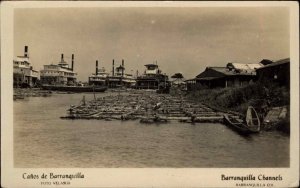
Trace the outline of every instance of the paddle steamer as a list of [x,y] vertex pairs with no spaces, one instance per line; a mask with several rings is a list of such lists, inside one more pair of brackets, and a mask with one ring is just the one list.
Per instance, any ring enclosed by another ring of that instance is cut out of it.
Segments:
[[77,92],[104,92],[107,88],[104,86],[88,86],[78,85],[76,75],[77,77],[77,74],[74,70],[74,54],[72,54],[72,65],[70,68],[68,63],[64,60],[64,56],[62,53],[61,57],[61,61],[56,65],[55,64],[45,65],[43,70],[41,70],[41,81],[42,85],[41,88],[47,90],[56,91]]
[[156,62],[156,64],[147,64],[145,65],[146,69],[143,75],[137,77],[135,88],[138,89],[151,89],[158,90],[158,92],[165,93],[169,92],[170,84],[169,80],[167,75],[162,73],[162,72],[159,68],[159,67]]
[[132,74],[125,73],[124,59],[123,61],[122,59],[122,64],[119,66],[115,68],[114,67],[114,61],[113,59],[112,70],[112,75],[107,77],[107,86],[110,88],[118,88],[122,87],[127,88],[131,88],[135,85],[136,81]]
[[89,77],[88,81],[89,85],[100,86],[107,86],[107,79],[109,75],[109,73],[107,73],[104,67],[103,67],[99,69],[98,68],[98,59],[96,62],[96,69],[95,74],[93,74]]

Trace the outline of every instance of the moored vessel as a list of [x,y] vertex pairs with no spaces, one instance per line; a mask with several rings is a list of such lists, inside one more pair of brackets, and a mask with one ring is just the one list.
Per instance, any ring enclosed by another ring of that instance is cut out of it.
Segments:
[[246,115],[246,119],[235,118],[230,116],[226,114],[224,116],[224,122],[227,126],[241,134],[245,134],[258,133],[260,130],[260,122],[257,114],[253,107],[249,106]]
[[112,75],[107,77],[107,86],[110,88],[122,88],[120,87],[127,88],[131,88],[135,85],[136,81],[132,74],[125,73],[125,70],[124,61],[122,58],[122,64],[119,66],[115,68],[114,67],[114,60],[113,58],[112,67]]
[[74,85],[77,81],[77,74],[74,70],[74,54],[72,54],[72,63],[70,68],[69,65],[64,59],[64,54],[61,54],[61,59],[59,63],[58,64],[54,64],[44,65],[44,69],[40,71],[41,75],[40,76],[41,81],[40,79],[42,85]]
[[157,64],[147,64],[145,65],[146,69],[143,75],[137,77],[135,88],[138,89],[151,89],[158,90],[158,92],[163,93],[169,93],[170,83],[167,75],[162,73]]
[[95,74],[90,75],[88,81],[89,85],[100,86],[107,86],[107,78],[109,74],[110,73],[107,73],[104,67],[103,67],[99,69],[98,68],[98,59],[96,62],[96,69]]

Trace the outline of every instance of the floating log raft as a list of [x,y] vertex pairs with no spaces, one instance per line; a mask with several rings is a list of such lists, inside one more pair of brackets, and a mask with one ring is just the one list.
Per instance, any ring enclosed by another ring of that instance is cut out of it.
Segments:
[[78,106],[71,106],[68,110],[69,113],[65,116],[60,118],[73,119],[94,119],[111,120],[115,119],[120,120],[134,120],[139,119],[141,123],[164,123],[169,121],[192,122],[222,122],[224,113],[216,111],[204,105],[195,103],[187,100],[180,96],[173,96],[149,92],[137,91],[129,91],[131,92],[115,93],[108,96],[102,97],[89,101],[85,101],[85,97]]

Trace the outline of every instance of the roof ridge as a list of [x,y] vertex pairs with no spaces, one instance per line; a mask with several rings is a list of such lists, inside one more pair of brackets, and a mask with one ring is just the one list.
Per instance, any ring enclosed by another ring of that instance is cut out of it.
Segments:
[[285,60],[290,60],[290,57],[286,58],[283,58],[272,62],[277,62]]

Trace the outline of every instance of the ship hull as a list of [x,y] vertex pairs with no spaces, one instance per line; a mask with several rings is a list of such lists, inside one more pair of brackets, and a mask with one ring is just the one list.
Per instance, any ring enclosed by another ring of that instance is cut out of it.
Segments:
[[107,87],[103,86],[101,87],[85,86],[64,86],[48,85],[44,85],[43,84],[42,89],[46,90],[57,91],[76,92],[103,92],[107,90]]

